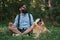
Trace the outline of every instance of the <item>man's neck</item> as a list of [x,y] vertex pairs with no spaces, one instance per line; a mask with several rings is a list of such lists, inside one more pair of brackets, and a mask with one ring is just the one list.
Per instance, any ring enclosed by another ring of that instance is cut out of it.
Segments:
[[21,15],[26,15],[23,13],[21,13]]

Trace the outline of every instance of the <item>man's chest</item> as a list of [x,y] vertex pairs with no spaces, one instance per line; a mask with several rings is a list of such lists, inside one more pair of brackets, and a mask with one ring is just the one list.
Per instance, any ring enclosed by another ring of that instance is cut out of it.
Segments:
[[27,14],[26,16],[20,16],[20,22],[23,23],[28,23],[29,22],[29,18]]

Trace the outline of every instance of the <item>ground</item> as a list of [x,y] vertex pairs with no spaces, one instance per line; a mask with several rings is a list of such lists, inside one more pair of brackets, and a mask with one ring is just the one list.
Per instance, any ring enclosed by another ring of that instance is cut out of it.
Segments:
[[46,23],[46,27],[51,31],[51,33],[47,33],[49,32],[42,33],[40,37],[36,39],[34,39],[32,35],[34,34],[31,34],[31,36],[22,35],[15,37],[12,36],[10,31],[8,29],[8,25],[5,23],[1,24],[0,22],[0,40],[60,40],[60,27],[59,26],[55,26],[49,23]]

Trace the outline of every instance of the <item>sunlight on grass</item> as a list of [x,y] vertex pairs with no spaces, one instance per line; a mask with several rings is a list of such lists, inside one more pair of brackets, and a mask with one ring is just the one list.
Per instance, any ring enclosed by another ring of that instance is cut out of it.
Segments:
[[4,30],[4,28],[0,28],[0,32],[3,32]]

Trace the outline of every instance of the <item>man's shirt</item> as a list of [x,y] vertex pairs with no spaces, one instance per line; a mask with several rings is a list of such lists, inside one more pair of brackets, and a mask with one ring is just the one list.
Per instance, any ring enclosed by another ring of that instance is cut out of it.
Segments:
[[[32,14],[31,14],[27,15],[29,14],[27,12],[25,15],[20,14],[19,26],[19,29],[28,28],[30,27],[30,21],[31,21],[31,25],[32,25],[34,21],[33,18]],[[18,14],[15,19],[14,26],[17,27],[18,21]],[[31,20],[29,20],[29,15],[30,15],[30,18]]]

